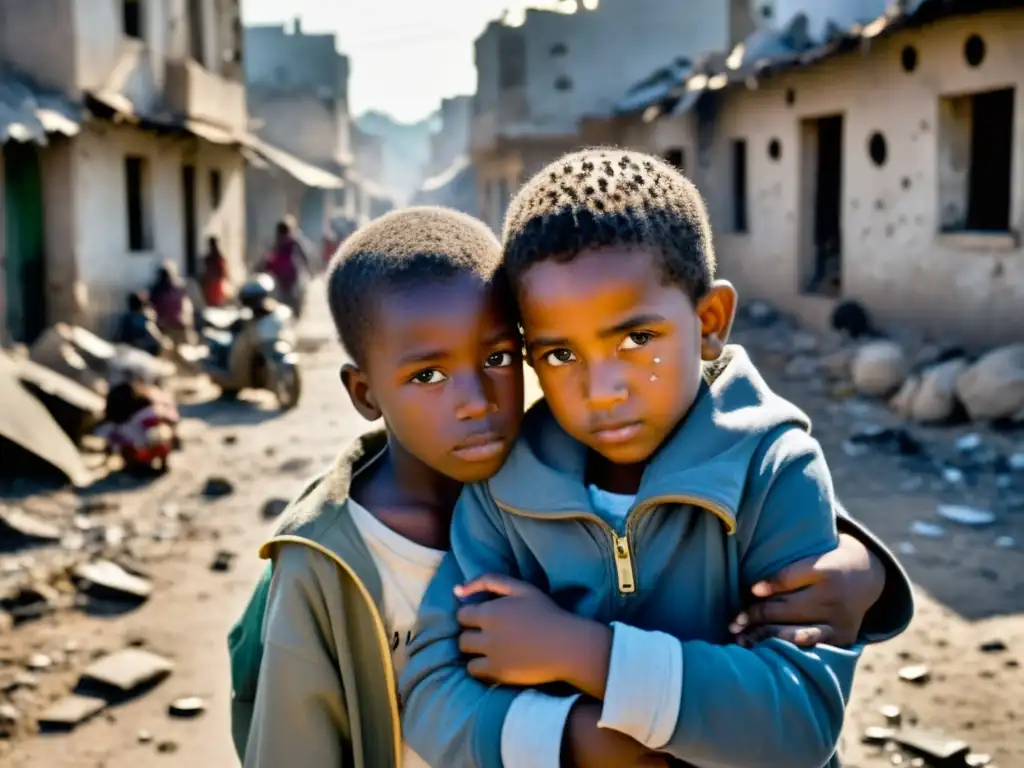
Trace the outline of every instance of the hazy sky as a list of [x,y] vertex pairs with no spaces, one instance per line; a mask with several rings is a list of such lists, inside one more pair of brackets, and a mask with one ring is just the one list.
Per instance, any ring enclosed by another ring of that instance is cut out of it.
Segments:
[[553,5],[555,0],[242,0],[245,23],[283,23],[300,14],[304,31],[334,31],[337,35],[339,49],[351,57],[350,107],[355,116],[369,109],[380,109],[403,121],[418,120],[431,112],[445,96],[472,93],[475,89],[475,70],[473,62],[473,42],[490,20],[498,17],[505,8]]

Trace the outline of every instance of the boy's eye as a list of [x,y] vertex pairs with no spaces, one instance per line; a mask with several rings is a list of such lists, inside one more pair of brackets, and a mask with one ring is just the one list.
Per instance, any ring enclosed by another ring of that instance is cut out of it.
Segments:
[[639,348],[644,346],[650,342],[653,338],[653,334],[646,332],[631,332],[623,341],[619,348],[626,350]]
[[576,360],[575,354],[568,349],[564,348],[561,348],[550,351],[543,356],[548,365],[555,367],[561,366],[572,362]]
[[437,369],[428,369],[415,374],[410,381],[415,384],[436,384],[444,381],[448,378]]
[[511,353],[507,351],[493,352],[485,361],[485,368],[494,368],[507,367],[511,365],[513,361],[513,357]]

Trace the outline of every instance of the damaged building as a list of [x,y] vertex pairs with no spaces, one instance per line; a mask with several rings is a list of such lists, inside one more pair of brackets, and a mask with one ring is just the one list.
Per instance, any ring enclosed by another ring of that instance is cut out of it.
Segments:
[[1020,61],[1024,32],[1024,3],[1009,1],[912,0],[893,4],[872,20],[847,26],[814,24],[801,14],[782,25],[765,24],[734,49],[669,68],[627,93],[615,118],[590,120],[583,129],[583,141],[612,141],[661,155],[693,177],[708,201],[722,273],[735,282],[745,297],[767,299],[813,325],[824,327],[840,299],[859,300],[883,326],[908,326],[935,337],[985,345],[1018,339],[1024,322],[1024,253],[1019,236],[1024,222],[1024,123],[1020,119],[1024,69]]
[[4,192],[0,215],[4,309],[0,321],[0,339],[29,342],[46,326],[60,320],[109,331],[129,292],[150,284],[159,263],[172,260],[186,276],[197,274],[208,236],[216,236],[234,274],[240,274],[244,241],[244,162],[240,144],[247,124],[245,91],[241,75],[241,32],[238,0],[64,0],[0,3],[0,139],[4,146],[0,172]]

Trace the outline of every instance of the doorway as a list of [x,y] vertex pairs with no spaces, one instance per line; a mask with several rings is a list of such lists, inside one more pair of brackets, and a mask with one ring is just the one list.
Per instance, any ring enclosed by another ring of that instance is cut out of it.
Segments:
[[801,210],[805,212],[801,249],[803,255],[800,279],[804,292],[838,298],[842,292],[842,232],[843,138],[844,122],[842,114],[825,117],[805,120],[802,125],[803,155]]
[[47,315],[46,306],[45,241],[42,181],[38,149],[34,144],[12,143],[3,145],[4,247],[6,255],[4,270],[6,321],[8,332],[14,341],[31,344],[45,329]]
[[198,277],[197,221],[196,200],[196,166],[185,164],[182,169],[182,187],[184,240],[185,254],[185,267],[187,276],[191,278]]

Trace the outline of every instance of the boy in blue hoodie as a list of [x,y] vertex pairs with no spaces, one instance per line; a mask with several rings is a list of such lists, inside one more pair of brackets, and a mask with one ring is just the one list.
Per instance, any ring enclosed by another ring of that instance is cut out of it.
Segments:
[[[545,398],[525,416],[519,439],[504,467],[488,482],[466,487],[453,515],[451,549],[420,606],[419,626],[401,682],[405,739],[429,764],[449,768],[692,764],[709,768],[815,768],[837,764],[835,753],[859,650],[824,645],[806,651],[778,637],[733,644],[728,623],[772,572],[838,546],[831,475],[803,412],[770,391],[742,349],[725,345],[736,308],[736,290],[716,277],[707,211],[692,183],[656,158],[608,148],[570,154],[539,172],[515,197],[506,216],[504,263],[518,300],[528,362],[536,369]],[[873,642],[903,630],[913,613],[907,590],[895,624],[879,635],[866,625],[858,642]]]

